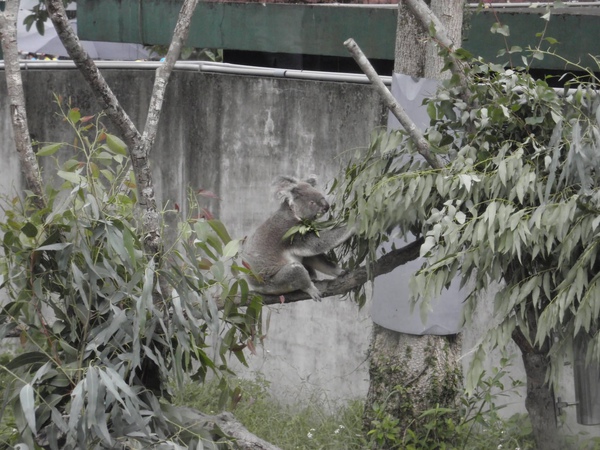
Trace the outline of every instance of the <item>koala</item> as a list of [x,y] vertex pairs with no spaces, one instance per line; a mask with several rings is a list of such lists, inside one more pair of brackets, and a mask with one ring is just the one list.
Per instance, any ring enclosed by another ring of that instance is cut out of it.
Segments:
[[314,301],[321,301],[321,295],[313,283],[317,271],[328,275],[339,276],[346,272],[329,260],[324,254],[350,238],[354,232],[345,226],[319,231],[319,235],[311,232],[304,235],[296,234],[290,238],[284,239],[284,235],[294,226],[298,225],[304,220],[314,220],[328,211],[330,206],[320,191],[315,189],[316,177],[312,176],[303,182],[291,177],[279,176],[274,183],[276,197],[281,204],[279,209],[273,214],[247,239],[243,252],[245,261],[249,264],[254,276],[247,278],[251,288],[258,293],[272,295],[279,295],[298,290],[308,293]]

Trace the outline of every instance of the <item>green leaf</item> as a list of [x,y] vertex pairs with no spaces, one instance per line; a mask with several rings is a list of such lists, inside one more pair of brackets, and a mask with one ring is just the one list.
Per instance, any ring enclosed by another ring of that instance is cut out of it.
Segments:
[[57,176],[66,180],[76,185],[84,184],[85,178],[78,174],[73,172],[68,172],[60,170],[58,171],[57,172]]
[[231,240],[231,238],[226,228],[223,224],[223,223],[218,220],[209,220],[208,223],[211,227],[217,234],[223,243],[228,244]]
[[23,232],[26,236],[30,238],[34,238],[38,235],[38,231],[37,227],[30,222],[28,222],[21,228],[21,232]]
[[239,241],[237,240],[232,240],[228,242],[224,248],[222,257],[225,259],[228,259],[235,256],[238,252],[239,248]]
[[49,360],[48,355],[40,352],[28,352],[17,356],[10,360],[6,365],[9,370],[13,370],[17,368],[27,366],[44,363]]
[[66,243],[59,243],[46,245],[36,248],[35,251],[58,251],[63,250],[68,247],[72,246],[73,244],[69,242],[64,242]]
[[69,121],[73,124],[77,124],[81,118],[81,114],[78,108],[73,108],[71,109],[70,109],[67,116]]
[[29,427],[35,435],[36,431],[35,403],[34,398],[34,392],[33,388],[30,384],[26,384],[20,391],[19,398],[23,412],[27,421]]
[[83,386],[85,382],[85,379],[79,382],[75,387],[71,393],[71,406],[69,412],[68,428],[72,433],[76,434],[77,426],[79,421],[82,417],[81,411],[84,406],[84,401]]
[[97,425],[96,420],[95,422],[96,416],[95,412],[98,406],[98,397],[99,383],[98,378],[97,371],[96,367],[92,366],[88,368],[86,376],[86,386],[88,402],[87,407],[87,419],[88,425]]
[[509,26],[505,24],[505,26],[497,22],[492,25],[491,30],[490,28],[491,33],[498,34],[500,34],[504,36],[508,36],[510,35]]
[[539,60],[543,60],[544,58],[544,54],[540,51],[535,51],[532,53],[532,57],[535,59]]
[[52,155],[58,151],[63,145],[63,143],[56,143],[48,145],[47,145],[38,150],[37,155],[40,156],[48,156]]
[[127,155],[127,145],[118,137],[112,134],[106,133],[106,142],[110,150],[115,153],[121,155]]

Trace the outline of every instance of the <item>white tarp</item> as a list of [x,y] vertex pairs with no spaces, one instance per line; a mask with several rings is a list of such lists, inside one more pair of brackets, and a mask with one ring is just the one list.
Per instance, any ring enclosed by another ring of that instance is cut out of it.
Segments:
[[[459,291],[459,278],[452,283],[449,290],[444,291],[442,295],[431,302],[431,309],[427,315],[425,323],[421,320],[420,305],[411,306],[410,300],[409,283],[410,278],[422,265],[425,259],[419,258],[397,268],[391,273],[377,277],[375,281],[371,314],[372,320],[382,327],[399,332],[418,335],[445,335],[458,333],[461,329],[463,295]],[[423,99],[431,96],[437,91],[437,80],[419,79],[400,74],[394,74],[392,78],[392,94],[419,128],[424,131],[429,125],[429,118],[425,109],[422,105]],[[390,112],[388,122],[388,129],[399,129],[400,125],[395,117]],[[407,243],[398,239],[394,242],[397,249],[403,246]]]

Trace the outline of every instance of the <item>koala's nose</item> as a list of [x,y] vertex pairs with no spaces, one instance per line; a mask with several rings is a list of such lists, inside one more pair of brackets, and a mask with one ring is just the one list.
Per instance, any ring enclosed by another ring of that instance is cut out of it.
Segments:
[[330,206],[326,200],[324,199],[323,198],[320,202],[321,207],[323,211],[323,212],[327,212],[329,210]]

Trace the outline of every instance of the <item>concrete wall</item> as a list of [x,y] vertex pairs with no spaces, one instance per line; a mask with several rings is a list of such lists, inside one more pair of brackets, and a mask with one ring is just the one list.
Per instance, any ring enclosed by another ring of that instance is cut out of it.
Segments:
[[[206,206],[227,225],[232,235],[238,237],[246,235],[275,208],[270,192],[270,182],[278,173],[302,176],[316,172],[324,182],[331,180],[345,159],[345,152],[367,144],[372,128],[386,123],[386,110],[375,93],[368,85],[214,74],[177,71],[169,86],[157,140],[152,158],[157,190],[163,203],[174,202],[184,205],[188,186],[212,190],[220,197],[219,201],[210,200]],[[256,356],[249,356],[250,368],[239,371],[249,378],[260,372],[271,384],[272,392],[284,401],[306,400],[318,395],[334,402],[365,395],[368,387],[367,352],[371,330],[368,308],[359,311],[352,302],[329,298],[319,304],[309,301],[265,308],[265,316],[271,314],[267,340]],[[31,132],[38,141],[69,141],[68,127],[56,114],[53,93],[71,98],[72,105],[81,108],[83,115],[98,113],[99,108],[76,70],[28,70],[23,73]],[[153,82],[153,72],[141,70],[104,70],[105,77],[138,127],[142,128]],[[4,76],[0,77],[0,193],[17,192],[22,188],[12,134]],[[490,324],[491,302],[483,302],[474,325],[464,332],[465,365],[470,350]],[[566,376],[557,393],[564,401],[573,402],[572,378]],[[512,397],[505,400],[512,405],[505,412],[524,411],[524,398]],[[525,380],[521,362],[515,347],[515,378]],[[567,430],[574,432],[574,408],[567,408]],[[493,368],[500,355],[490,355],[489,367]]]

